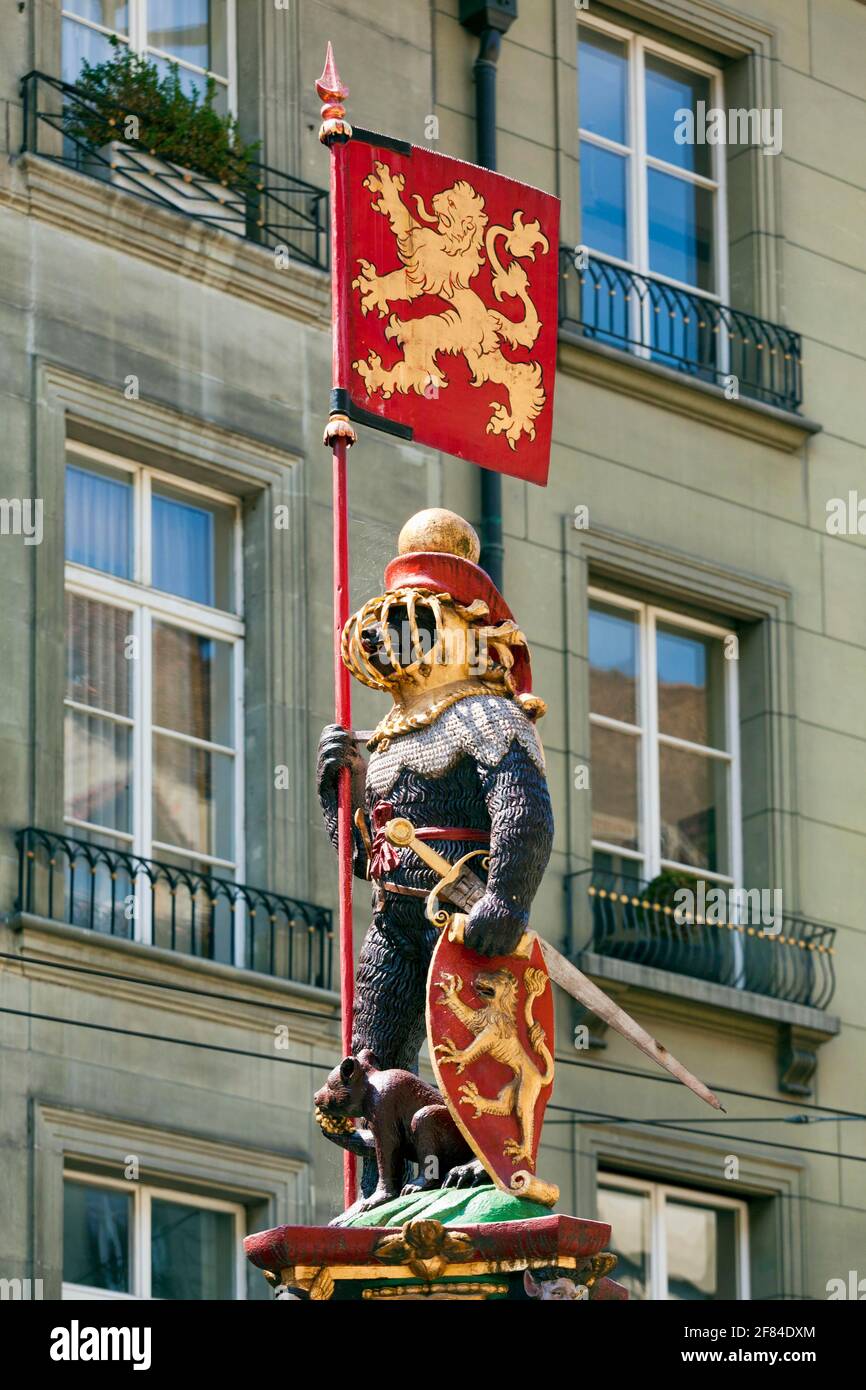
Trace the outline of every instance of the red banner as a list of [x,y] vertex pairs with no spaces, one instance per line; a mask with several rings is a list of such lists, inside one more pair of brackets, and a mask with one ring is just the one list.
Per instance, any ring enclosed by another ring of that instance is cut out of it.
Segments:
[[356,419],[486,467],[543,485],[547,482],[552,424],[557,338],[559,199],[474,165],[357,130],[347,149],[346,263],[337,269],[346,278],[344,302],[348,304],[349,414]]

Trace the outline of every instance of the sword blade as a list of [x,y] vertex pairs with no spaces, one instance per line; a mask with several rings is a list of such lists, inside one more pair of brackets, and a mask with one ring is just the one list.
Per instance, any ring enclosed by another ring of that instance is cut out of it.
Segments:
[[677,1079],[687,1086],[705,1102],[724,1113],[724,1108],[712,1091],[686,1068],[665,1048],[546,940],[539,936],[538,938],[551,978],[572,997],[585,1006]]
[[[665,1048],[543,937],[537,936],[551,977],[568,994],[589,1009],[708,1104],[724,1113],[724,1108],[712,1091],[686,1068]],[[428,866],[444,877],[452,867],[445,859],[415,837],[412,824],[404,819],[390,821],[387,833],[393,844],[411,848]],[[460,910],[468,913],[485,892],[485,884],[466,865],[457,880],[449,884],[445,895]]]

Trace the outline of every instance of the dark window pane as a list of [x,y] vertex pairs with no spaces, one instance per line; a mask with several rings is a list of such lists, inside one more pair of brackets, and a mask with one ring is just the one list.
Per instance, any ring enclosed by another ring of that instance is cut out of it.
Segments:
[[65,816],[125,832],[131,832],[131,727],[127,725],[67,708],[65,714],[64,749],[65,779]]
[[737,1296],[736,1219],[734,1210],[713,1208],[681,1201],[675,1201],[668,1197],[665,1203],[669,1299],[716,1301],[735,1300]]
[[216,753],[164,735],[154,735],[154,754],[153,822],[155,839],[166,844],[227,860],[233,860],[233,796],[234,760],[230,756]]
[[118,477],[69,464],[66,471],[66,560],[123,578],[130,578],[132,574],[132,488],[129,482]]
[[616,39],[583,26],[580,30],[578,57],[579,124],[583,129],[623,144],[628,143],[627,94],[628,68],[625,44]]
[[659,728],[661,732],[692,742],[726,750],[724,694],[724,657],[721,639],[659,624],[657,631],[658,700]]
[[85,59],[92,64],[101,63],[111,58],[113,51],[107,36],[72,19],[64,18],[62,22],[62,80],[74,85],[80,76],[82,63]]
[[651,271],[707,291],[714,290],[713,241],[713,193],[681,178],[651,168],[647,170],[649,209],[649,242]]
[[207,1210],[161,1199],[153,1199],[152,1206],[152,1293],[153,1298],[185,1300],[228,1300],[235,1297],[234,1263],[235,1259],[235,1223],[230,1213]]
[[232,604],[232,560],[233,516],[229,508],[191,500],[189,496],[161,489],[152,498],[152,582],[156,588],[211,606],[229,609]]
[[593,724],[591,729],[592,838],[626,848],[639,849],[638,789],[639,785],[638,761],[640,742],[638,737],[618,732]]
[[63,1281],[116,1292],[132,1292],[130,1282],[130,1242],[131,1196],[115,1190],[92,1186],[73,1181],[65,1181],[64,1193]]
[[727,800],[728,764],[722,760],[693,753],[660,743],[659,750],[661,820],[661,850],[663,859],[717,873],[729,873],[731,868],[727,834],[728,814]]
[[193,633],[166,623],[155,622],[153,629],[154,659],[153,696],[153,721],[156,725],[211,742],[233,746],[231,693],[232,685],[232,650],[229,644]]
[[678,143],[675,137],[678,129],[685,134],[704,134],[704,124],[693,121],[689,132],[687,123],[677,112],[691,111],[695,116],[697,102],[702,100],[704,112],[710,107],[710,79],[706,76],[689,70],[648,53],[646,60],[646,133],[648,154],[669,163],[706,177],[712,177],[711,147],[705,143]]
[[638,624],[635,612],[614,606],[593,602],[589,617],[590,705],[591,712],[631,724],[639,723],[637,703],[638,651]]
[[590,249],[628,260],[627,198],[627,158],[582,140],[580,173],[582,216],[582,240]]
[[[208,0],[148,0],[148,45],[199,67],[206,68],[213,66],[210,53],[210,8],[218,12],[223,33],[225,26],[225,6],[214,1],[209,5]],[[225,65],[214,67],[221,75],[225,75]]]
[[131,712],[131,661],[125,656],[126,640],[132,629],[132,615],[129,611],[71,593],[66,595],[67,648],[67,699],[127,717]]
[[127,32],[128,20],[128,6],[125,0],[63,0],[63,9],[92,22],[124,34]]
[[608,1248],[619,1256],[614,1277],[628,1289],[630,1299],[645,1300],[649,1296],[650,1226],[650,1200],[647,1194],[604,1186],[598,1186],[598,1219],[611,1225],[611,1240]]

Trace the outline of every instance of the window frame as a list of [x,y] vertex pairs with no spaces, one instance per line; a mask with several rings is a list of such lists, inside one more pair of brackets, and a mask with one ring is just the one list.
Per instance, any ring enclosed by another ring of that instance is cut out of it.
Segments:
[[[63,710],[71,708],[131,726],[132,829],[127,833],[63,814],[71,833],[81,830],[122,842],[132,854],[159,860],[165,853],[188,858],[205,871],[224,872],[238,883],[245,879],[244,753],[244,658],[245,634],[243,586],[241,504],[237,497],[89,445],[68,439],[64,465],[90,461],[129,475],[132,487],[133,529],[132,579],[125,579],[64,559],[64,591],[129,612],[139,655],[132,672],[131,715],[127,718],[73,701],[64,693]],[[174,491],[231,507],[233,513],[231,547],[233,612],[226,611],[156,589],[150,584],[152,483],[167,484]],[[153,740],[162,732],[179,742],[233,757],[233,861],[153,839]],[[164,621],[200,636],[232,645],[232,700],[231,723],[234,748],[154,726],[152,715],[153,668],[152,639],[154,621]],[[151,899],[138,875],[133,939],[152,943]],[[240,915],[236,912],[235,937],[244,930]]]
[[[594,600],[635,613],[638,631],[637,715],[641,723],[632,725],[589,710],[589,724],[641,739],[638,763],[638,789],[639,849],[635,850],[616,846],[591,836],[591,848],[643,865],[643,880],[648,883],[664,869],[679,871],[723,885],[738,886],[742,883],[742,829],[739,718],[739,689],[736,660],[724,660],[724,703],[727,750],[699,744],[660,732],[658,723],[656,630],[659,622],[723,640],[737,635],[730,629],[658,605],[638,600],[596,584],[587,586],[587,615]],[[661,744],[728,763],[728,837],[731,859],[729,874],[667,860],[661,853],[661,827],[659,749]],[[589,642],[587,638],[587,661],[589,665]]]
[[710,1191],[679,1186],[650,1179],[623,1175],[604,1169],[597,1173],[597,1190],[619,1188],[642,1193],[650,1198],[649,1249],[648,1253],[649,1273],[647,1301],[680,1301],[670,1299],[668,1284],[667,1235],[665,1224],[665,1205],[668,1198],[683,1200],[695,1205],[736,1211],[736,1249],[737,1301],[749,1301],[751,1296],[749,1253],[749,1205],[743,1198],[733,1198]]
[[132,1212],[130,1226],[130,1274],[131,1292],[100,1289],[96,1286],[75,1284],[61,1279],[61,1300],[107,1300],[130,1301],[153,1300],[151,1248],[152,1228],[151,1209],[153,1199],[176,1201],[185,1205],[209,1210],[226,1212],[234,1216],[235,1238],[235,1252],[233,1271],[235,1291],[233,1301],[243,1301],[247,1298],[246,1267],[243,1246],[246,1224],[245,1209],[241,1203],[194,1193],[171,1187],[166,1187],[75,1170],[64,1170],[62,1180],[64,1185],[69,1182],[123,1192],[132,1198]]
[[62,5],[61,10],[61,48],[63,21],[73,21],[107,38],[114,36],[123,44],[127,44],[135,54],[150,60],[158,58],[203,77],[212,77],[220,88],[225,88],[228,114],[237,116],[237,39],[236,0],[226,0],[226,74],[219,74],[147,44],[148,31],[147,16],[149,0],[127,0],[129,11],[128,34],[123,34],[116,30],[80,15]]
[[[628,176],[626,181],[629,258],[625,260],[587,245],[587,250],[597,259],[720,304],[728,303],[729,273],[725,145],[708,145],[712,162],[712,179],[687,171],[649,154],[646,147],[646,108],[645,69],[646,55],[650,54],[708,77],[710,81],[712,107],[723,108],[724,86],[722,70],[690,55],[606,20],[580,12],[577,21],[579,46],[581,26],[600,32],[625,43],[628,68],[626,87],[630,144],[626,146],[581,127],[578,104],[578,139],[628,158]],[[715,289],[711,292],[650,269],[647,170],[652,168],[714,193],[714,245],[713,268]],[[640,348],[640,354],[650,356],[648,348]]]

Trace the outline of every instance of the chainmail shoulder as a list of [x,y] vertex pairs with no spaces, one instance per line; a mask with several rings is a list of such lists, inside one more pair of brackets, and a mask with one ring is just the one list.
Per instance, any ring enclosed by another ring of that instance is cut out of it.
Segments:
[[387,796],[402,771],[408,770],[430,777],[437,777],[449,772],[464,755],[485,767],[494,768],[500,763],[516,739],[542,774],[545,766],[542,745],[534,725],[518,705],[505,696],[483,694],[469,697],[449,707],[428,727],[391,739],[387,747],[378,749],[370,755],[367,776],[367,788],[377,800]]

